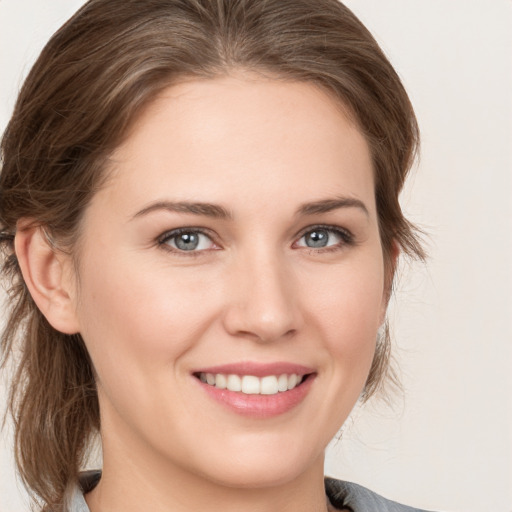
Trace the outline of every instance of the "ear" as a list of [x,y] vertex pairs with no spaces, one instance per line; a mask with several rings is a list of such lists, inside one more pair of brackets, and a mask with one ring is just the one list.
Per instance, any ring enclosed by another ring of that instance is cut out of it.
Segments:
[[380,321],[381,325],[385,321],[386,313],[392,291],[393,282],[397,266],[400,253],[400,248],[396,240],[393,240],[389,253],[385,258],[384,273],[385,271],[384,279],[383,302]]
[[25,282],[34,301],[41,312],[55,329],[66,334],[76,334],[79,330],[75,306],[72,273],[72,264],[70,256],[56,249],[51,243],[43,227],[24,226],[19,223],[15,238],[15,252]]

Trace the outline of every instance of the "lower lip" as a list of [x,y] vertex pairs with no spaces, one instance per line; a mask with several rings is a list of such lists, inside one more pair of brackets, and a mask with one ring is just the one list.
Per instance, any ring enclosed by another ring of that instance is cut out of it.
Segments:
[[206,393],[213,399],[235,412],[241,415],[256,418],[268,418],[280,415],[289,411],[301,403],[305,399],[317,374],[311,374],[299,385],[291,390],[272,395],[246,394],[217,388],[207,384],[194,377],[194,378]]

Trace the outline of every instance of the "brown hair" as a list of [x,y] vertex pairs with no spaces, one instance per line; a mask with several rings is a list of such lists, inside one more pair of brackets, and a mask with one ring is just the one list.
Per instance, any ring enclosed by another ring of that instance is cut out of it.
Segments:
[[[411,104],[397,75],[369,32],[346,7],[336,0],[90,0],[52,37],[26,79],[2,141],[2,171],[0,177],[0,242],[5,256],[3,274],[8,284],[10,313],[2,339],[3,364],[19,345],[9,404],[15,427],[16,460],[22,479],[47,510],[60,511],[67,486],[75,481],[92,435],[99,430],[100,419],[92,365],[80,335],[65,335],[54,330],[38,310],[25,287],[13,246],[17,222],[24,217],[42,225],[59,246],[72,249],[79,232],[81,216],[95,191],[101,186],[105,159],[121,141],[138,114],[161,91],[183,76],[212,77],[239,68],[266,72],[281,79],[314,82],[339,98],[367,138],[372,153],[375,175],[375,190],[384,258],[388,264],[395,243],[407,254],[423,258],[424,254],[413,229],[401,212],[398,196],[415,155],[419,134]],[[364,394],[364,399],[376,392],[388,370],[389,336],[384,336],[377,349]]]

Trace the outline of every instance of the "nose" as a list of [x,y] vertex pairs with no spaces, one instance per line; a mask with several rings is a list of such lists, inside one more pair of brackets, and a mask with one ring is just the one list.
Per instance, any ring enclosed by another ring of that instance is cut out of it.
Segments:
[[301,327],[302,319],[292,269],[276,255],[261,256],[261,252],[259,257],[254,255],[236,264],[228,280],[230,289],[223,318],[225,330],[233,336],[251,339],[261,343],[266,343],[293,336]]

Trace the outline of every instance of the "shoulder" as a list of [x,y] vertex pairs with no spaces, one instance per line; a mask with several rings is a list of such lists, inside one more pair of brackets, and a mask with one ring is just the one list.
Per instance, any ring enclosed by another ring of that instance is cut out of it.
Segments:
[[364,487],[354,483],[337,480],[326,476],[325,481],[326,493],[333,506],[340,509],[347,508],[354,512],[428,512],[412,507],[403,505],[387,499],[375,493]]
[[91,470],[82,472],[79,477],[79,481],[78,485],[75,485],[68,498],[67,512],[90,512],[84,497],[84,494],[95,488],[101,477],[101,470]]

